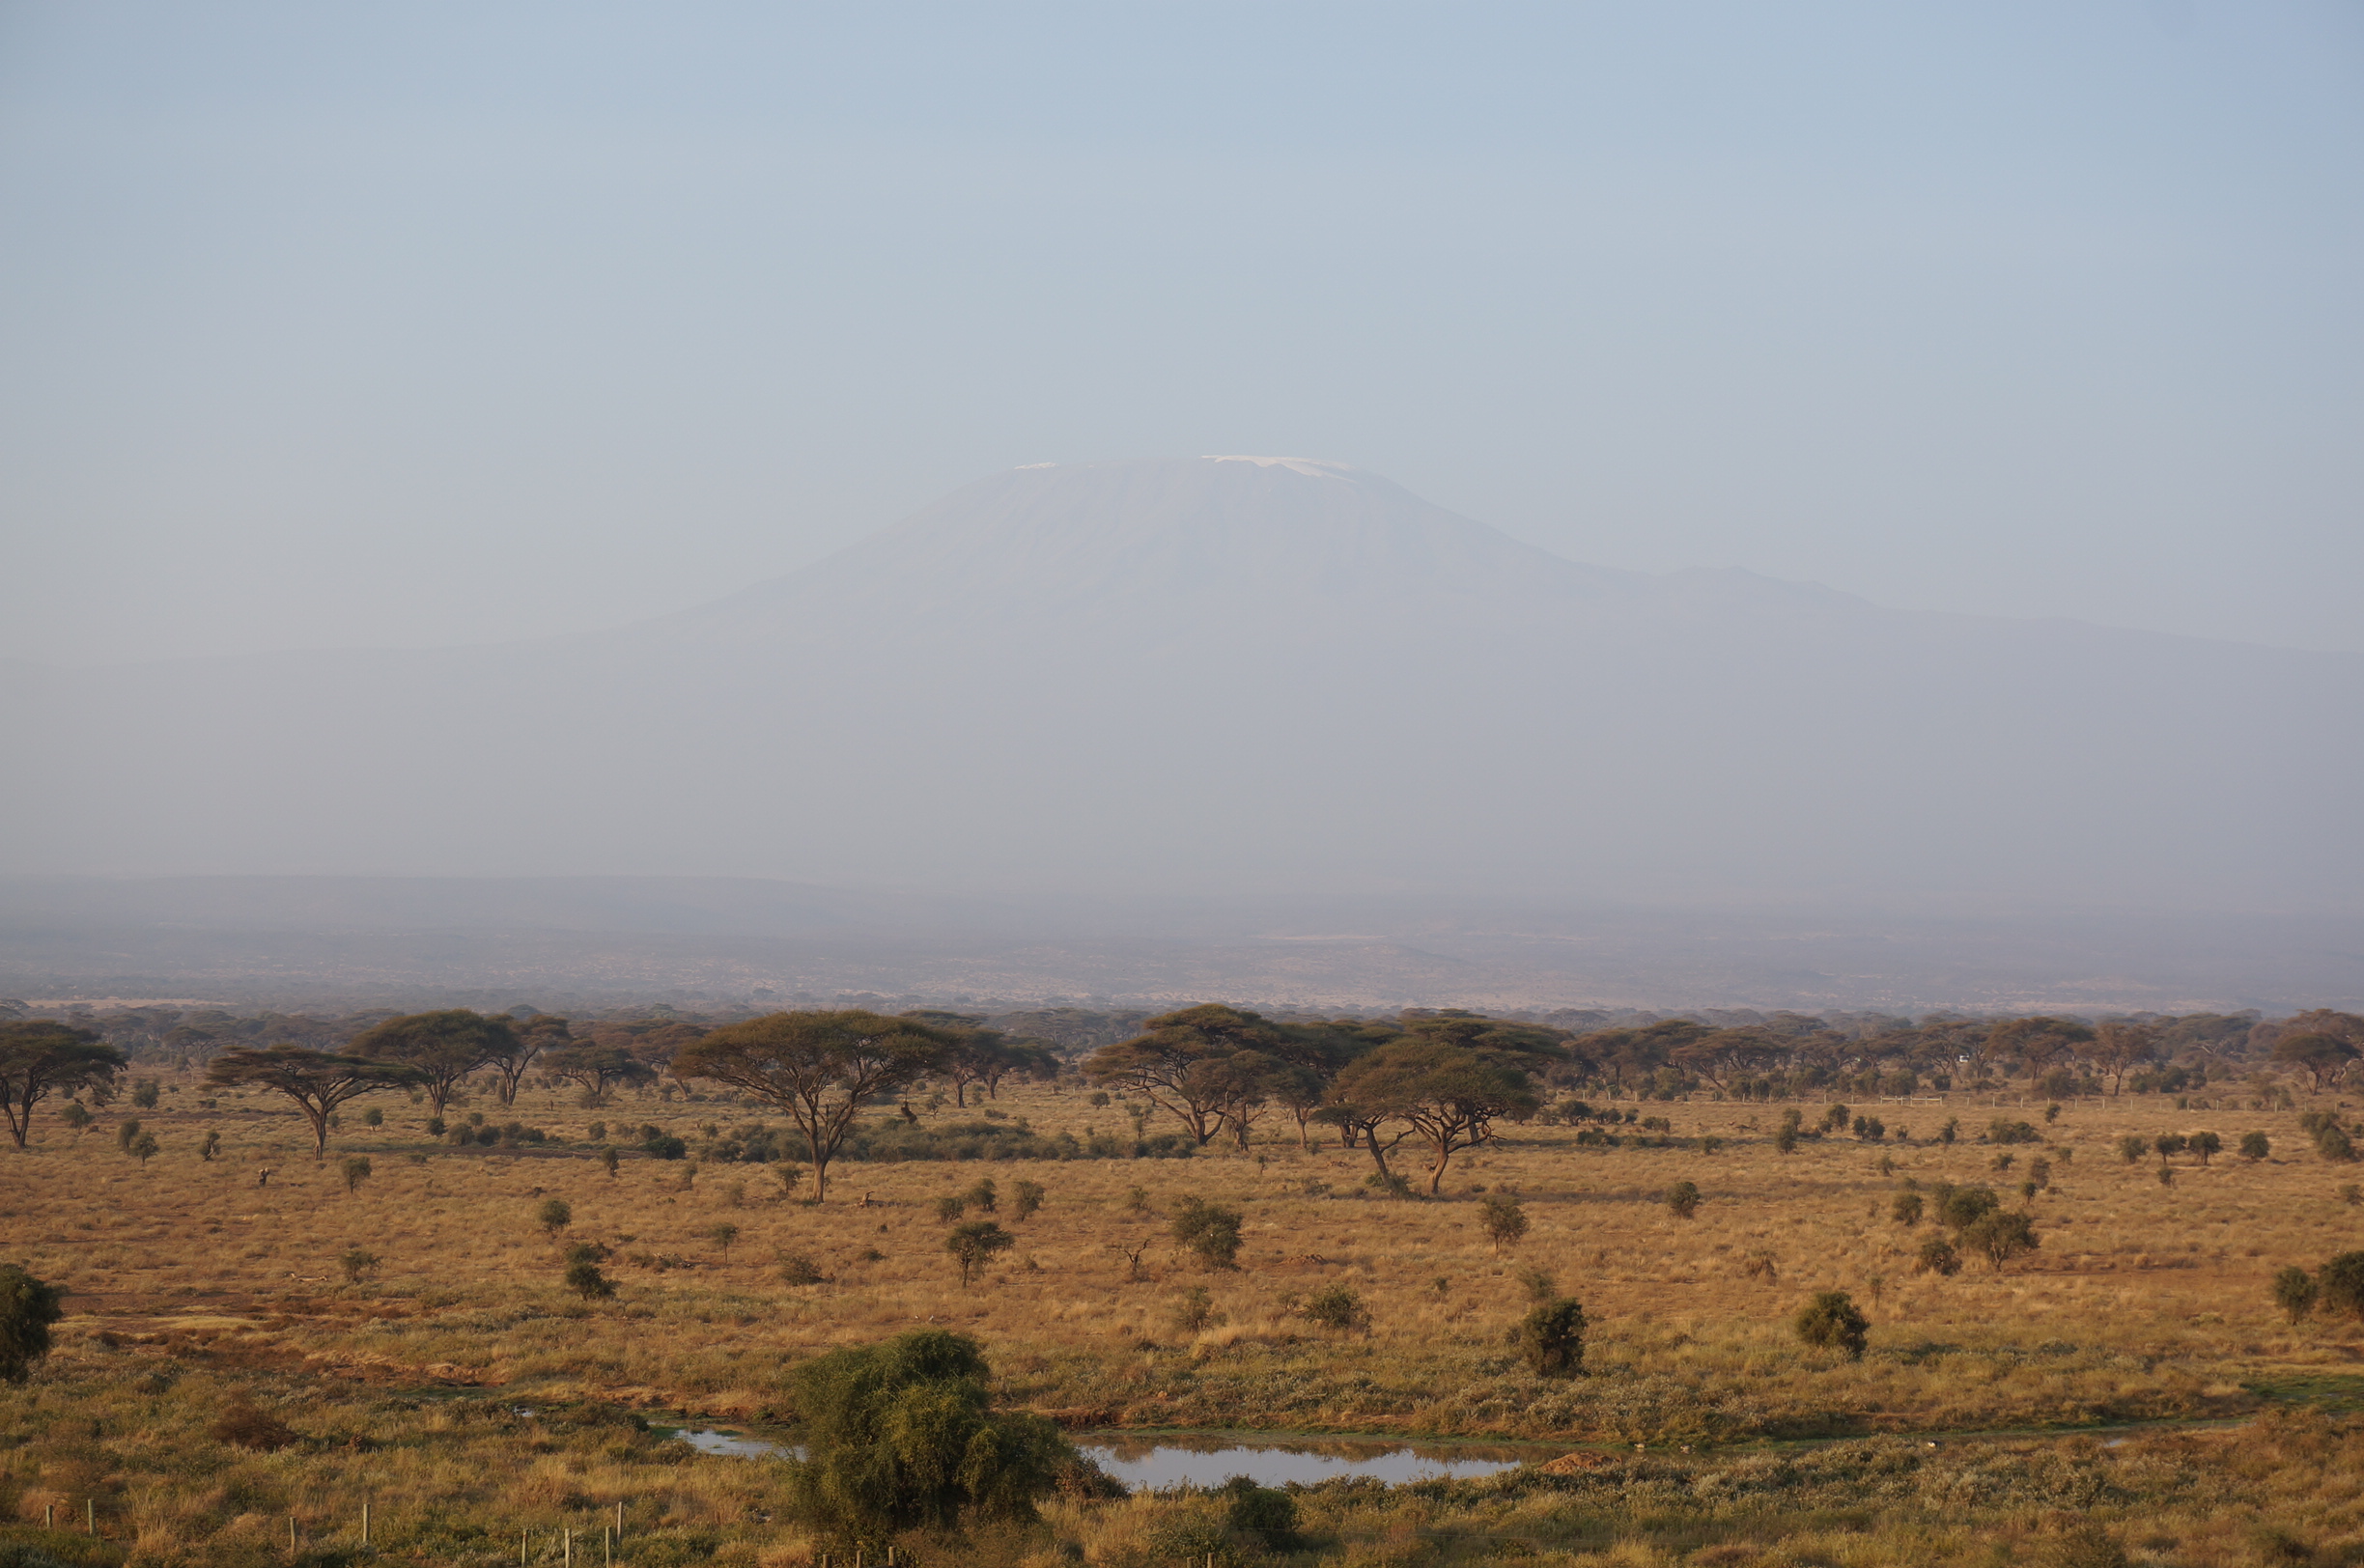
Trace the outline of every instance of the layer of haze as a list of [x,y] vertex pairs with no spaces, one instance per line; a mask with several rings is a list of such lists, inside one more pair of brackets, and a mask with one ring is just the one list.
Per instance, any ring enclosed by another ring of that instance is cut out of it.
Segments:
[[1571,559],[1643,570],[1735,565],[1912,607],[2044,615],[2312,648],[2364,650],[2353,585],[2364,578],[2364,14],[2351,4],[893,6],[72,4],[0,7],[0,655],[81,664],[264,648],[471,642],[608,625],[711,599],[817,558],[971,478],[1019,463],[1199,452],[1296,452],[1359,464]]

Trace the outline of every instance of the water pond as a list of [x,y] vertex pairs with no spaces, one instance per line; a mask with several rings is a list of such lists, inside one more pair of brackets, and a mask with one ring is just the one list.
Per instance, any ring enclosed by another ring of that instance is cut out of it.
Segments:
[[[1499,1472],[1559,1451],[1475,1444],[1423,1444],[1357,1440],[1246,1441],[1220,1435],[1136,1440],[1101,1436],[1080,1438],[1078,1447],[1112,1476],[1133,1490],[1192,1486],[1212,1487],[1240,1474],[1268,1487],[1360,1475],[1391,1484],[1444,1477],[1466,1478]],[[738,1431],[684,1428],[674,1434],[701,1452],[756,1458],[794,1450],[789,1445]]]

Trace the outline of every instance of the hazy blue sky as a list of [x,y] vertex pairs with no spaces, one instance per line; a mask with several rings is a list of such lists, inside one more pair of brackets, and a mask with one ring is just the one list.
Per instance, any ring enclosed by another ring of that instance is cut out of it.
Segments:
[[0,653],[78,661],[299,645],[475,640],[607,624],[706,599],[806,561],[978,474],[1023,462],[1204,452],[1280,452],[1351,462],[1577,559],[1646,569],[1735,564],[1905,605],[2041,614],[2316,647],[2364,650],[2364,6],[2247,0],[1816,4],[791,6],[62,2],[0,6]]

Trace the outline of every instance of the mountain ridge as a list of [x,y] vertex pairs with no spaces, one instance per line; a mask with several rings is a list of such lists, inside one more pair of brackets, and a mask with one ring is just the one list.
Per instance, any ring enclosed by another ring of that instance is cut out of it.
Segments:
[[2364,658],[2039,621],[1888,609],[1839,592],[1718,569],[1653,576],[1573,564],[1365,473],[1183,458],[1018,469],[985,477],[823,561],[698,607],[604,631],[457,649],[266,656],[0,677],[0,722],[49,748],[0,825],[0,866],[20,871],[760,876],[848,885],[1160,891],[1241,887],[1495,889],[1574,896],[1941,898],[2007,889],[2059,899],[2097,886],[2175,901],[2355,900],[2360,838],[2340,783],[2364,766]]

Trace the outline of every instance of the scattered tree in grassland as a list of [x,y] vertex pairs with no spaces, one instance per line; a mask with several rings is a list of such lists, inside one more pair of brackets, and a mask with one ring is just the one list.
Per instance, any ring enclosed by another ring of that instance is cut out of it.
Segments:
[[704,1234],[721,1249],[723,1263],[727,1265],[729,1249],[741,1234],[740,1227],[734,1223],[722,1222],[710,1227]]
[[2139,1135],[2127,1134],[2118,1140],[2117,1148],[2123,1162],[2127,1164],[2137,1163],[2145,1158],[2151,1148],[2148,1141]]
[[1046,1190],[1041,1184],[1027,1180],[1020,1180],[1013,1185],[1013,1218],[1022,1222],[1029,1218],[1042,1208],[1047,1194]]
[[352,1039],[345,1053],[375,1061],[398,1063],[414,1070],[427,1095],[432,1115],[440,1116],[459,1081],[485,1067],[517,1044],[514,1021],[503,1015],[482,1015],[466,1009],[449,1009],[389,1019]]
[[2187,1146],[2204,1166],[2208,1165],[2213,1157],[2222,1151],[2223,1143],[2220,1135],[2211,1131],[2202,1131],[2188,1135]]
[[536,1222],[548,1237],[553,1238],[572,1223],[573,1216],[570,1204],[563,1198],[554,1196],[546,1199],[536,1211]]
[[1169,1227],[1175,1244],[1197,1258],[1202,1267],[1211,1270],[1227,1271],[1237,1269],[1236,1257],[1241,1245],[1244,1217],[1240,1211],[1210,1203],[1194,1196],[1183,1199]]
[[329,1120],[340,1106],[362,1095],[425,1082],[425,1075],[408,1065],[319,1051],[292,1046],[277,1046],[260,1050],[235,1049],[212,1060],[205,1082],[217,1087],[264,1087],[285,1095],[296,1102],[315,1133],[316,1159],[324,1158]]
[[1792,1327],[1798,1339],[1815,1348],[1843,1351],[1851,1359],[1861,1359],[1867,1346],[1870,1324],[1844,1291],[1818,1292],[1795,1316]]
[[1014,1246],[1017,1239],[994,1221],[980,1220],[958,1225],[946,1236],[945,1248],[956,1262],[964,1288],[971,1286],[982,1274],[993,1256]]
[[381,1261],[378,1254],[357,1246],[348,1250],[339,1257],[339,1265],[349,1283],[358,1284],[368,1274],[379,1266]]
[[1490,1194],[1482,1200],[1480,1206],[1480,1225],[1498,1256],[1507,1247],[1514,1247],[1529,1233],[1529,1218],[1516,1197],[1503,1194]]
[[2271,1148],[2270,1140],[2266,1133],[2254,1131],[2243,1134],[2238,1143],[2237,1152],[2242,1159],[2253,1163],[2266,1160],[2270,1156]]
[[[0,1022],[0,1112],[4,1112],[14,1144],[26,1148],[35,1106],[54,1093],[74,1096],[87,1091],[102,1105],[120,1074],[127,1068],[127,1059],[119,1049],[100,1043],[96,1032],[43,1020]],[[89,1112],[76,1102],[70,1102],[66,1114],[70,1126],[88,1125]]]
[[829,1165],[842,1148],[864,1106],[907,1089],[942,1062],[950,1036],[910,1019],[886,1018],[862,1009],[826,1012],[777,1013],[715,1029],[683,1049],[673,1060],[676,1077],[718,1081],[786,1112],[805,1137],[813,1174],[815,1203],[826,1197]]
[[1924,1216],[1924,1199],[1920,1193],[1913,1191],[1903,1191],[1897,1194],[1892,1202],[1891,1211],[1892,1219],[1897,1223],[1907,1226],[1917,1225]]
[[1668,1190],[1665,1198],[1666,1206],[1674,1217],[1687,1220],[1695,1218],[1702,1201],[1702,1195],[1696,1184],[1686,1180],[1677,1183]]
[[1534,1306],[1510,1332],[1510,1342],[1532,1372],[1540,1377],[1573,1377],[1582,1373],[1586,1318],[1580,1302],[1572,1298],[1562,1298]]
[[2271,1050],[2271,1059],[2277,1064],[2308,1073],[2313,1090],[2319,1093],[2347,1070],[2359,1054],[2357,1048],[2344,1039],[2325,1032],[2309,1031],[2285,1035],[2275,1042]]
[[372,1164],[368,1157],[348,1157],[342,1163],[342,1175],[348,1193],[356,1191],[362,1183],[373,1174]]
[[1985,1256],[1994,1270],[1999,1271],[2012,1259],[2038,1248],[2040,1242],[2030,1218],[2025,1213],[1997,1209],[1983,1216],[1960,1230],[1959,1241],[1963,1248]]

